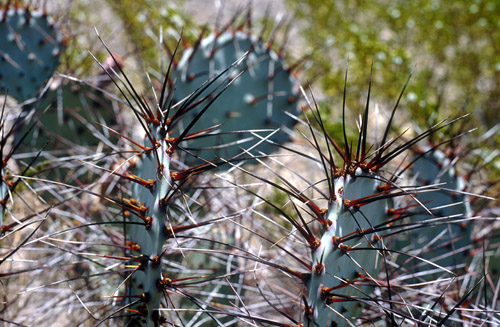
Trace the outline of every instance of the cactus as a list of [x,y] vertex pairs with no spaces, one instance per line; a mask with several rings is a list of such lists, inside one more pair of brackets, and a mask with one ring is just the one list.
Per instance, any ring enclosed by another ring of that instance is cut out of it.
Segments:
[[[39,119],[36,124],[23,143],[33,149],[42,149],[48,142],[48,146],[44,148],[44,152],[59,150],[67,150],[73,146],[96,147],[103,137],[96,124],[98,123],[102,125],[111,127],[115,125],[115,117],[111,101],[93,87],[71,81],[65,81],[65,83],[45,93],[37,106],[40,110],[48,108],[39,118],[34,111],[34,120]],[[115,143],[117,139],[104,130],[106,140]],[[19,130],[18,135],[22,135],[28,129],[28,124],[24,124],[24,129]]]
[[[7,214],[8,210],[8,204],[13,201],[12,195],[19,182],[19,179],[14,178],[8,166],[9,162],[13,162],[12,157],[19,148],[19,143],[13,142],[14,131],[19,128],[19,120],[13,124],[8,123],[11,120],[15,120],[7,115],[16,111],[12,108],[12,104],[7,101],[8,100],[6,96],[2,96],[0,107],[1,105],[0,122],[0,236],[2,236],[16,225],[15,221],[14,225],[4,224],[4,218]],[[31,164],[29,164],[22,176],[29,169]]]
[[[216,134],[189,142],[187,146],[190,151],[206,160],[213,160],[220,157],[231,158],[242,153],[241,147],[248,149],[270,135],[269,140],[281,144],[289,140],[289,132],[296,122],[293,117],[299,114],[298,99],[298,84],[281,55],[274,52],[260,39],[248,31],[235,31],[227,30],[221,33],[214,33],[202,38],[191,48],[186,49],[175,68],[175,96],[179,101],[196,90],[203,80],[220,72],[247,52],[243,64],[227,72],[227,77],[233,77],[242,73],[206,114],[194,126],[195,130],[207,130],[216,127],[207,134]],[[267,153],[276,148],[268,142],[263,142],[254,149]],[[191,115],[184,115],[185,124],[198,113],[194,110]],[[203,96],[209,95],[217,86],[206,90]],[[282,129],[275,133],[271,133],[277,129]]]
[[[412,149],[417,156],[411,167],[412,173],[419,185],[426,186],[438,185],[433,189],[429,189],[429,192],[421,192],[416,195],[417,199],[428,208],[432,215],[422,209],[420,214],[416,214],[411,217],[412,223],[424,223],[431,222],[425,233],[421,233],[421,229],[410,232],[408,236],[411,244],[410,249],[416,250],[419,257],[429,260],[448,269],[454,270],[457,265],[463,264],[472,241],[472,222],[465,219],[472,217],[469,201],[469,197],[465,195],[466,189],[466,179],[457,172],[456,163],[458,157],[452,149],[442,150],[434,146],[425,145]],[[465,220],[459,223],[461,219]]]
[[[460,287],[448,287],[452,280],[481,279],[480,269],[467,264],[458,250],[453,252],[453,260],[468,265],[464,271],[451,269],[456,264],[441,261],[441,250],[450,242],[459,249],[465,237],[448,236],[434,242],[434,249],[417,252],[423,241],[447,234],[431,220],[440,218],[453,233],[465,214],[459,177],[446,167],[456,162],[433,147],[414,150],[423,156],[408,165],[404,155],[419,142],[449,124],[437,124],[412,139],[388,136],[396,124],[396,104],[382,137],[370,144],[369,102],[359,123],[357,140],[349,141],[345,98],[340,140],[328,133],[318,108],[310,104],[312,114],[303,118],[312,135],[306,142],[279,146],[289,138],[282,130],[291,129],[298,111],[296,102],[288,103],[288,95],[298,98],[294,79],[282,65],[284,60],[251,34],[237,29],[203,37],[179,62],[172,61],[173,77],[167,72],[158,99],[152,100],[138,94],[136,80],[130,81],[116,62],[113,69],[105,69],[116,85],[123,82],[121,103],[136,116],[135,126],[117,126],[117,145],[112,135],[99,136],[99,147],[95,138],[74,134],[74,127],[56,125],[57,108],[85,123],[76,126],[93,129],[94,121],[111,123],[97,102],[108,108],[109,100],[85,85],[66,84],[53,93],[50,89],[40,106],[49,108],[33,126],[22,129],[14,148],[21,142],[41,149],[44,140],[31,134],[47,131],[61,140],[71,141],[70,157],[60,160],[72,166],[106,172],[99,180],[78,178],[75,185],[44,170],[46,162],[34,172],[30,163],[18,161],[23,169],[12,169],[17,160],[34,155],[7,153],[3,134],[0,174],[0,209],[7,218],[2,221],[0,259],[3,297],[2,321],[16,325],[47,325],[210,326],[252,325],[257,326],[285,326],[424,325],[451,325],[455,322],[496,324],[496,318],[489,315],[499,302],[489,300],[491,280],[484,284],[485,293],[469,303],[471,281]],[[435,266],[440,276],[417,285],[405,284],[420,267],[409,267],[406,260]],[[59,162],[62,143],[54,143],[56,148],[45,147],[44,154]],[[407,234],[420,235],[420,239],[399,249],[397,242]],[[33,206],[16,185],[25,186],[41,203]],[[211,175],[204,172],[222,165],[237,168]],[[239,112],[224,117],[235,97]],[[241,151],[260,141],[256,156]],[[292,156],[265,156],[280,147]],[[261,164],[243,167],[238,163],[251,157]],[[143,142],[134,142],[133,130],[145,134]],[[258,80],[262,80],[264,100],[259,100]],[[248,50],[248,54],[229,67],[224,67]],[[11,201],[25,201],[25,208],[14,207]],[[269,66],[280,66],[268,80]],[[277,128],[283,128],[268,138],[273,142],[262,141]],[[279,196],[269,196],[265,183]],[[110,149],[95,155],[101,144]],[[461,212],[449,213],[448,208],[460,208]],[[212,64],[213,72],[199,67]],[[221,149],[210,150],[222,140]],[[90,114],[80,116],[77,107]],[[49,300],[48,290],[58,296]],[[254,139],[240,143],[238,137]],[[238,125],[239,114],[246,124]],[[121,141],[133,147],[121,147]],[[34,310],[45,299],[43,307]],[[471,262],[480,262],[478,255]]]
[[[202,100],[196,104],[203,106],[192,123],[183,129],[178,137],[171,137],[169,133],[175,128],[172,117],[167,117],[171,111],[171,96],[165,93],[167,84],[165,79],[162,91],[163,95],[157,103],[158,113],[154,113],[136,92],[132,84],[125,85],[130,93],[126,99],[146,133],[144,146],[134,143],[140,149],[132,160],[127,160],[134,168],[134,172],[112,172],[133,182],[131,198],[118,201],[123,209],[129,224],[128,230],[130,254],[133,261],[138,263],[130,278],[130,285],[127,290],[130,308],[139,314],[130,323],[145,326],[155,326],[162,320],[159,309],[163,293],[172,288],[176,288],[173,280],[162,273],[162,263],[166,254],[163,248],[166,243],[182,233],[194,228],[199,228],[205,224],[182,225],[183,220],[176,216],[175,194],[180,191],[180,185],[192,174],[197,174],[207,169],[213,168],[213,164],[203,164],[176,172],[172,161],[172,155],[183,140],[197,134],[190,132],[195,123],[221,93],[213,94],[214,98],[208,101]],[[187,108],[199,98],[202,92],[220,79],[229,85],[231,81],[225,77],[228,70],[240,62],[236,62],[207,83],[207,85],[196,92],[178,110],[189,112]],[[133,107],[133,101],[140,109]]]
[[[295,116],[299,114],[298,99],[298,85],[291,68],[287,67],[281,54],[276,53],[270,48],[272,41],[266,44],[251,32],[250,28],[233,30],[227,28],[221,33],[214,32],[198,39],[193,47],[185,49],[181,59],[175,65],[172,84],[175,89],[174,98],[180,100],[194,92],[205,79],[218,74],[230,64],[243,57],[242,63],[227,71],[223,77],[231,79],[237,77],[212,106],[193,127],[194,130],[205,131],[212,135],[188,141],[182,145],[191,153],[203,160],[194,160],[189,156],[184,156],[183,161],[188,164],[223,158],[248,157],[240,148],[245,148],[269,153],[277,149],[276,145],[263,140],[270,135],[269,140],[278,144],[282,144],[288,141],[291,128],[295,125],[296,120]],[[219,261],[203,262],[207,259],[199,259],[205,254],[200,253],[188,255],[189,262],[187,266],[193,268],[197,266],[196,262],[203,263],[199,268],[211,269],[213,276],[223,276],[227,271],[227,262]],[[206,283],[200,291],[211,295],[217,290],[215,298],[210,299],[212,303],[227,302],[224,298],[234,298],[234,290],[223,281],[216,283]],[[200,110],[193,110],[183,116],[181,124],[186,125]],[[220,86],[214,84],[199,96],[210,98]],[[214,251],[229,250],[230,248],[216,244],[208,246]],[[181,303],[184,308],[197,308],[190,300],[184,299]],[[238,283],[238,276],[228,277],[229,283]],[[211,239],[222,239],[209,231]],[[249,19],[244,22],[251,25]],[[206,250],[206,244],[200,245]],[[224,322],[231,318],[219,320]],[[216,125],[215,131],[210,129]],[[229,168],[229,164],[221,168]],[[257,147],[252,146],[259,142]]]
[[2,11],[0,9],[0,92],[9,94],[19,101],[23,101],[35,97],[42,86],[53,73],[59,63],[59,57],[65,46],[62,35],[59,31],[57,23],[44,11],[38,9],[32,10],[28,8],[10,7],[10,0]]
[[[397,196],[396,190],[390,182],[382,176],[380,172],[394,153],[404,150],[404,146],[392,151],[384,142],[391,125],[389,121],[384,138],[376,150],[376,155],[370,160],[368,150],[374,146],[367,146],[367,132],[369,100],[368,100],[359,135],[356,154],[348,144],[344,126],[344,150],[340,149],[333,140],[325,134],[329,155],[324,154],[316,142],[316,147],[320,153],[329,187],[327,202],[329,206],[324,210],[316,210],[316,220],[320,222],[321,230],[315,235],[308,235],[312,262],[310,275],[306,280],[308,298],[305,304],[305,326],[341,326],[352,325],[361,315],[363,303],[360,299],[370,299],[375,287],[380,287],[377,277],[386,255],[381,233],[388,225],[392,217],[390,213],[395,211],[392,198]],[[331,155],[336,149],[343,161],[343,165],[339,165]],[[317,111],[317,121],[325,132],[322,121]]]
[[6,230],[7,226],[4,226],[3,222],[6,211],[7,202],[9,199],[9,193],[10,189],[8,177],[4,168],[5,165],[2,159],[2,167],[0,171],[0,216],[0,223],[1,229],[0,234],[4,234]]
[[[361,316],[361,303],[351,299],[363,298],[372,293],[370,287],[356,285],[368,281],[376,285],[376,277],[383,261],[383,255],[375,250],[376,238],[371,239],[366,235],[386,224],[387,219],[387,211],[393,207],[390,201],[382,199],[362,206],[360,212],[356,212],[365,197],[372,198],[379,193],[378,189],[384,184],[371,172],[356,167],[356,172],[339,175],[333,179],[334,194],[325,214],[326,224],[323,231],[318,239],[320,244],[316,249],[312,248],[312,258],[313,268],[310,279],[307,284],[309,295],[307,305],[313,311],[307,316],[307,320],[321,326],[328,326],[335,322],[339,325],[345,325],[344,319],[351,320]],[[353,232],[357,237],[349,237]],[[337,313],[330,308],[336,309]]]
[[[391,248],[385,238],[399,236],[409,226],[396,224],[423,212],[418,197],[426,192],[420,186],[402,186],[399,169],[391,173],[390,168],[398,165],[395,161],[417,143],[453,122],[437,124],[410,140],[399,143],[402,136],[389,140],[388,136],[399,104],[399,99],[391,114],[382,139],[373,145],[368,144],[369,100],[361,121],[356,148],[347,138],[345,120],[345,92],[344,88],[343,138],[344,148],[339,147],[335,140],[327,134],[319,110],[312,111],[320,131],[311,129],[312,137],[310,142],[319,153],[315,162],[322,167],[323,176],[321,180],[328,184],[328,192],[320,193],[327,204],[327,209],[321,209],[321,203],[282,178],[287,187],[282,187],[249,171],[247,173],[278,188],[303,205],[303,210],[311,215],[318,226],[311,224],[298,210],[296,218],[278,209],[302,236],[311,251],[307,273],[295,273],[303,282],[307,290],[304,300],[304,326],[354,326],[362,316],[362,309],[368,304],[382,307],[386,300],[391,301],[391,289],[399,284],[391,281],[386,266],[386,280],[380,280],[379,272],[393,253],[416,259],[412,253]],[[450,276],[453,272],[434,263],[429,263]],[[317,183],[309,182],[307,189],[321,189]],[[380,296],[376,289],[389,293],[389,299]],[[410,226],[420,228],[426,227],[425,221]],[[452,197],[448,201],[451,207],[456,199]],[[321,147],[323,138],[328,150]],[[395,305],[391,304],[391,312],[395,312]],[[447,191],[447,196],[452,196],[453,192]],[[440,317],[444,322],[450,317]],[[277,204],[268,203],[277,209]],[[388,318],[395,322],[394,316]]]
[[167,220],[168,210],[167,199],[172,191],[171,164],[169,153],[169,145],[165,139],[166,137],[165,128],[161,133],[159,124],[150,126],[151,135],[154,141],[158,141],[158,145],[147,140],[145,146],[148,150],[139,159],[135,165],[138,178],[146,182],[142,185],[135,183],[132,193],[136,198],[138,202],[128,201],[130,208],[137,208],[131,216],[131,222],[138,224],[130,226],[129,236],[131,241],[136,245],[137,256],[140,260],[139,267],[132,277],[131,295],[142,295],[145,308],[140,310],[145,316],[142,325],[153,326],[159,321],[157,307],[159,309],[162,291],[159,283],[163,281],[161,269],[163,246],[169,237],[167,228],[169,224]]
[[6,145],[8,141],[8,137],[5,132],[7,128],[4,121],[3,116],[5,114],[6,98],[3,98],[4,102],[2,106],[1,124],[0,129],[1,142],[0,149],[1,149],[0,156],[0,229],[0,235],[3,235],[8,228],[4,225],[4,218],[6,211],[7,203],[9,199],[11,193],[10,192],[11,183],[7,174],[6,165],[10,155],[4,158],[4,150]]

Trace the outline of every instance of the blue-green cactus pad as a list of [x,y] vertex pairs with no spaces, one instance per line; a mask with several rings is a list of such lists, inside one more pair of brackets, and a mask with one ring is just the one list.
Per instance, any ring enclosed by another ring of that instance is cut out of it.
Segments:
[[[432,212],[433,216],[425,213],[413,216],[412,221],[425,222],[432,219],[436,220],[442,218],[442,224],[424,229],[418,229],[411,234],[412,249],[422,249],[418,256],[428,259],[432,259],[433,262],[449,269],[453,269],[456,264],[462,262],[466,252],[463,248],[471,244],[472,224],[465,222],[461,224],[457,223],[448,225],[446,221],[455,221],[472,216],[468,197],[460,192],[464,191],[466,186],[464,178],[457,174],[454,164],[440,149],[434,149],[417,159],[411,168],[420,185],[428,185],[439,184],[438,188],[444,189],[427,192],[417,193],[417,199],[421,202]],[[421,151],[427,151],[430,147],[424,146]],[[439,236],[439,240],[434,239]]]
[[7,93],[21,102],[36,96],[39,90],[58,66],[61,52],[64,48],[63,38],[55,22],[41,10],[30,10],[21,8],[17,9],[12,8],[5,10],[0,10],[0,93]]
[[[297,115],[300,111],[297,103],[299,88],[295,77],[290,73],[282,59],[274,52],[266,47],[264,43],[252,35],[241,31],[235,32],[228,31],[218,35],[212,34],[202,39],[200,45],[195,49],[187,49],[176,67],[175,82],[175,97],[179,101],[195,91],[208,78],[219,74],[249,51],[242,63],[230,69],[220,80],[233,78],[246,69],[244,73],[237,78],[193,127],[190,132],[200,131],[222,123],[216,131],[224,133],[238,131],[240,133],[223,134],[197,139],[188,143],[188,147],[196,154],[207,160],[213,160],[219,157],[230,158],[241,153],[241,148],[248,149],[262,139],[247,131],[251,130],[263,138],[269,136],[274,130],[281,129],[271,136],[270,140],[281,144],[289,140],[288,132],[296,122],[286,112]],[[256,149],[265,153],[271,153],[276,147],[264,142]],[[184,127],[199,112],[194,110],[184,116]],[[218,90],[212,87],[205,91],[202,96],[217,93],[222,87],[217,81]]]
[[[309,293],[308,305],[313,308],[312,317],[306,317],[314,322],[314,326],[348,326],[346,319],[356,324],[356,319],[361,316],[362,302],[357,301],[356,298],[367,298],[366,294],[371,294],[376,284],[370,277],[375,279],[383,263],[383,258],[381,254],[376,248],[382,248],[381,241],[376,241],[373,233],[356,236],[359,230],[369,230],[374,227],[383,225],[388,219],[387,210],[393,207],[392,198],[383,198],[363,206],[358,211],[352,208],[347,208],[344,203],[345,200],[355,200],[374,195],[378,193],[377,187],[383,185],[379,179],[358,169],[355,176],[348,175],[336,178],[334,182],[335,200],[330,204],[326,213],[326,218],[332,222],[331,226],[323,231],[320,239],[322,244],[312,252],[313,267],[319,263],[324,264],[324,268],[319,274],[313,270],[311,277],[307,285]],[[336,288],[331,292],[338,302],[328,304],[320,291],[323,286],[329,288]],[[354,235],[349,241],[338,244],[334,243],[335,238],[341,238],[350,235]],[[341,249],[341,244],[345,245],[354,250],[344,253]],[[365,286],[372,283],[373,286]]]
[[[152,126],[150,131],[154,131],[154,136],[159,142],[159,146],[147,153],[142,154],[136,163],[135,174],[142,179],[155,181],[154,187],[150,190],[139,184],[134,184],[132,188],[132,194],[137,201],[147,209],[144,216],[151,218],[151,227],[145,227],[144,221],[135,214],[131,214],[131,222],[136,223],[129,226],[129,237],[131,241],[140,246],[140,250],[134,253],[138,258],[142,256],[148,259],[142,268],[134,272],[131,278],[132,283],[129,291],[131,295],[149,294],[150,298],[147,302],[138,306],[144,306],[143,311],[147,312],[147,316],[137,318],[141,326],[156,326],[155,319],[151,318],[159,307],[163,294],[162,290],[158,286],[158,281],[162,279],[161,262],[163,254],[163,247],[167,239],[165,232],[168,220],[167,209],[161,206],[160,202],[171,192],[172,182],[170,175],[170,156],[165,152],[169,145],[163,138],[156,127]],[[154,145],[146,138],[145,146],[150,148]],[[151,259],[158,257],[158,264],[154,264]]]
[[5,209],[7,201],[9,194],[9,187],[5,180],[5,171],[2,167],[0,170],[0,201],[2,201],[2,203],[0,203],[0,226],[3,225],[3,220],[5,213]]
[[[35,126],[31,128],[32,120],[24,125],[19,131],[17,138],[22,137],[26,132],[30,131],[23,143],[36,151],[44,147],[44,152],[56,150],[67,150],[79,146],[96,146],[101,142],[93,133],[101,130],[97,123],[107,126],[113,126],[115,122],[115,116],[111,101],[101,93],[90,86],[77,83],[70,82],[54,90],[50,90],[44,94],[37,106],[37,113],[48,108],[41,116]],[[110,142],[117,142],[118,137],[111,133],[108,137]]]

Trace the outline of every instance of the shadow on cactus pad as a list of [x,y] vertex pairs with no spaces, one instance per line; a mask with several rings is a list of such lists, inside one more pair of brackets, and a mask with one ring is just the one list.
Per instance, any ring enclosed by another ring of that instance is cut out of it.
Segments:
[[99,161],[103,158],[99,150],[103,145],[112,146],[118,142],[119,137],[107,129],[98,125],[112,127],[116,125],[116,118],[112,103],[106,96],[91,86],[70,81],[44,94],[35,107],[28,106],[24,107],[27,117],[16,133],[16,142],[21,142],[21,147],[24,152],[23,159],[29,163],[35,156],[39,155],[36,175],[41,176],[45,170],[50,174],[45,177],[52,179],[56,177],[52,174],[60,175],[56,180],[64,180],[68,183],[72,184],[68,179],[78,179],[80,183],[87,183],[92,181],[91,175],[93,170],[75,159],[75,155],[81,159],[88,158]]
[[[100,128],[97,123],[107,126],[113,126],[115,122],[115,116],[113,110],[112,102],[101,93],[90,86],[77,83],[70,82],[56,89],[48,91],[42,98],[31,120],[36,125],[25,139],[24,144],[35,150],[41,149],[48,143],[44,150],[48,151],[59,150],[68,150],[75,146],[96,147],[103,138],[99,136],[105,133],[107,139],[111,142],[116,141],[117,137],[113,134],[107,135],[107,130]],[[23,135],[30,127],[25,123],[24,129],[18,134]]]

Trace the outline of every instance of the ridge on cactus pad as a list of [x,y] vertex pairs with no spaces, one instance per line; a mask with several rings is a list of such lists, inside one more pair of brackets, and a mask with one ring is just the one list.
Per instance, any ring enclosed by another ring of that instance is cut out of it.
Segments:
[[58,25],[45,11],[38,9],[21,8],[16,6],[12,7],[7,6],[0,11],[0,93],[7,93],[19,101],[23,101],[35,97],[38,91],[50,77],[59,64],[60,55],[65,47],[64,39],[58,29]]
[[151,126],[154,139],[159,141],[159,146],[150,144],[146,138],[145,147],[150,149],[139,158],[135,164],[136,176],[148,184],[134,183],[132,192],[134,199],[125,202],[132,208],[138,207],[130,217],[130,221],[135,224],[131,225],[129,231],[130,240],[134,245],[134,253],[140,262],[138,267],[131,277],[131,286],[128,294],[145,296],[143,306],[140,310],[146,315],[145,319],[139,318],[145,326],[151,326],[159,320],[159,312],[154,309],[160,307],[162,292],[158,282],[162,280],[162,258],[163,246],[168,238],[168,234],[165,229],[169,224],[167,199],[172,191],[172,183],[170,167],[170,158],[168,154],[168,143],[164,140],[166,135],[161,135],[159,126]]
[[[268,47],[265,43],[250,32],[227,30],[221,33],[212,33],[202,38],[192,47],[185,50],[182,57],[175,67],[175,73],[172,81],[175,88],[175,97],[179,102],[198,88],[201,82],[218,74],[238,59],[243,58],[242,63],[225,72],[225,78],[237,78],[198,122],[194,126],[195,130],[208,130],[206,134],[210,135],[187,143],[188,150],[206,160],[213,160],[221,157],[232,158],[242,153],[241,148],[248,149],[269,136],[269,140],[281,144],[288,141],[290,130],[295,124],[294,116],[298,115],[300,111],[298,104],[299,92],[298,83],[281,56]],[[252,150],[269,153],[277,147],[265,141]],[[184,115],[182,124],[186,124],[198,113],[194,109],[191,114]],[[201,96],[210,96],[219,86],[215,85],[205,91]]]
[[[313,315],[310,319],[319,325],[326,326],[329,322],[334,321],[340,324],[344,321],[329,306],[329,302],[333,303],[336,299],[340,301],[337,305],[331,305],[348,320],[355,319],[361,315],[362,303],[355,301],[341,301],[344,299],[363,298],[372,293],[372,289],[377,283],[375,279],[382,265],[383,257],[376,249],[375,245],[381,245],[377,241],[377,233],[371,235],[363,233],[385,225],[387,218],[387,213],[393,206],[391,199],[381,199],[365,205],[359,209],[345,204],[351,201],[373,196],[379,193],[378,189],[383,185],[377,176],[372,176],[358,167],[354,175],[340,176],[334,179],[334,195],[324,216],[331,225],[325,229],[319,240],[321,245],[312,252],[313,271],[307,286],[310,291],[308,305],[315,309]],[[345,235],[349,235],[359,230],[359,237],[350,237],[350,241],[343,241]]]
[[6,228],[3,223],[6,210],[6,206],[9,199],[10,191],[8,181],[4,167],[3,166],[0,170],[0,226],[1,228],[0,235],[4,235],[4,229]]

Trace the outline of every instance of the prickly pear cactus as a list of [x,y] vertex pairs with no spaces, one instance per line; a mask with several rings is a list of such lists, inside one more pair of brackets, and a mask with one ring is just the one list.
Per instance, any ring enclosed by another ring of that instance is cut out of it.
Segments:
[[[195,124],[194,130],[201,131],[215,126],[215,130],[207,131],[218,135],[199,138],[187,144],[189,150],[207,160],[213,160],[219,157],[231,158],[241,153],[241,148],[249,148],[270,135],[269,140],[280,144],[290,140],[287,132],[294,126],[295,120],[287,114],[295,115],[299,114],[298,99],[298,84],[281,57],[269,48],[260,40],[249,32],[237,31],[226,31],[220,34],[213,33],[201,39],[195,47],[186,49],[176,67],[175,84],[175,97],[179,101],[198,89],[203,81],[221,72],[248,52],[242,64],[231,69],[225,75],[231,78],[238,77],[232,84],[214,103],[213,107],[206,112],[203,119]],[[264,141],[255,149],[267,153],[272,152],[276,147]],[[193,110],[191,115],[184,115],[184,125],[197,114]],[[217,87],[215,86],[204,91],[203,96],[208,96]],[[280,130],[272,135],[276,128]]]
[[[172,155],[188,132],[188,128],[178,137],[171,137],[168,132],[173,126],[169,125],[173,120],[162,115],[165,110],[160,110],[158,114],[154,114],[144,103],[141,98],[136,98],[137,103],[144,104],[141,109],[142,115],[135,111],[146,135],[143,147],[136,144],[141,149],[132,160],[126,160],[134,166],[134,171],[121,176],[125,176],[135,183],[132,187],[131,198],[121,200],[125,215],[130,223],[128,227],[128,238],[130,246],[132,260],[137,263],[136,268],[130,276],[127,297],[132,310],[137,314],[130,323],[134,326],[157,326],[163,319],[160,314],[161,302],[165,291],[176,289],[174,277],[162,274],[162,264],[166,255],[163,247],[168,241],[193,228],[197,228],[202,226],[191,223],[184,225],[185,219],[176,215],[177,209],[175,202],[175,194],[180,191],[178,184],[194,173],[202,173],[208,166],[197,166],[183,170],[179,170],[172,167]],[[168,101],[164,102],[160,100],[166,106]]]
[[[13,140],[13,135],[15,130],[19,129],[20,121],[13,118],[19,116],[14,114],[20,110],[10,103],[1,103],[2,100],[8,100],[4,96],[0,101],[0,167],[0,245],[4,235],[20,223],[19,218],[15,218],[11,211],[15,206],[13,205],[17,194],[19,197],[20,176],[15,176],[19,166],[13,156],[19,154],[19,144]],[[25,176],[32,166],[33,162],[29,162],[24,168],[24,171],[17,174]],[[10,116],[6,113],[13,113]]]
[[159,309],[163,291],[160,285],[163,279],[161,269],[163,253],[162,249],[170,234],[166,228],[169,226],[167,218],[168,212],[168,198],[172,190],[172,181],[170,167],[169,145],[165,139],[166,135],[158,125],[152,125],[150,130],[154,132],[154,139],[159,142],[153,145],[148,138],[145,145],[147,149],[136,162],[135,167],[138,182],[133,187],[132,193],[134,198],[130,200],[125,200],[129,207],[131,222],[129,234],[130,240],[135,245],[133,253],[139,262],[139,266],[132,276],[132,281],[129,293],[133,296],[140,296],[142,302],[138,310],[143,315],[138,319],[143,326],[154,326],[159,320]]
[[[129,233],[128,232],[132,256],[138,264],[130,279],[128,294],[131,303],[139,297],[139,303],[131,308],[140,314],[133,321],[133,326],[156,326],[158,322],[162,320],[159,309],[165,290],[173,287],[174,276],[162,272],[162,264],[167,260],[174,263],[179,264],[183,261],[181,255],[166,255],[164,247],[179,233],[196,226],[184,227],[172,208],[172,202],[171,198],[177,190],[176,180],[182,180],[186,175],[182,172],[174,172],[171,163],[172,140],[165,133],[165,129],[158,125],[153,121],[150,125],[154,142],[147,138],[144,145],[145,149],[134,163],[135,174],[130,177],[136,181],[132,189],[132,199],[123,199],[127,210],[126,216],[130,218]],[[212,275],[217,276],[226,274],[226,265],[214,262],[204,253],[186,254],[185,265],[191,271],[212,269]],[[181,298],[180,305],[187,311],[182,315],[187,319],[194,319],[197,308],[189,298]],[[212,301],[218,301],[221,291],[234,296],[234,290],[227,285],[216,290],[217,297]],[[211,292],[215,287],[211,284],[202,288],[202,292]],[[181,280],[187,276],[185,271],[176,276]],[[205,226],[209,229],[201,234],[209,235],[211,226]],[[197,232],[202,232],[199,226]]]
[[[412,250],[402,251],[392,247],[392,242],[403,234],[409,225],[398,225],[423,212],[423,205],[414,197],[421,192],[421,186],[407,185],[400,175],[405,171],[406,163],[400,161],[413,146],[427,137],[450,125],[455,121],[438,124],[409,140],[389,137],[399,100],[393,109],[382,138],[371,144],[368,136],[369,114],[369,100],[362,117],[356,142],[348,139],[345,124],[345,99],[343,113],[343,147],[338,145],[336,139],[328,134],[319,112],[310,106],[318,130],[310,129],[313,136],[309,139],[318,153],[318,159],[314,160],[314,166],[322,169],[320,182],[310,182],[308,187],[297,187],[280,177],[287,186],[283,188],[275,183],[271,184],[285,191],[289,197],[301,204],[299,209],[294,205],[297,215],[279,211],[293,226],[293,233],[301,233],[310,252],[310,261],[307,273],[294,274],[302,280],[307,290],[303,303],[304,313],[303,326],[358,326],[381,309],[381,303],[392,302],[393,287],[405,287],[403,283],[391,277],[389,261],[393,255],[413,259]],[[408,310],[404,300],[403,305],[391,304],[391,310]],[[321,183],[328,184],[328,193],[322,189],[309,192],[308,188],[318,188]],[[313,219],[302,217],[301,211],[307,212]],[[247,171],[251,175],[265,182],[264,178]],[[418,223],[412,228],[424,227],[425,223]],[[443,269],[449,276],[454,274],[449,270]],[[389,319],[396,323],[393,314]],[[305,159],[312,159],[307,153]],[[268,201],[275,209],[280,209]],[[381,267],[385,269],[382,277]]]
[[[37,108],[41,109],[36,111],[31,121],[37,120],[35,125],[22,143],[32,149],[38,150],[44,147],[44,152],[71,148],[75,145],[89,147],[96,147],[99,143],[98,133],[108,132],[99,128],[98,123],[110,127],[114,126],[115,118],[112,102],[101,93],[94,88],[86,85],[73,82],[68,82],[53,89],[49,89],[43,96]],[[30,121],[27,121],[17,135],[23,135],[30,127]],[[105,135],[110,142],[116,142],[116,138],[111,135]],[[37,114],[45,109],[47,109],[39,118]]]
[[426,212],[412,216],[412,222],[420,222],[425,223],[429,222],[430,226],[422,234],[422,229],[415,230],[410,234],[412,249],[420,249],[419,256],[428,259],[432,259],[434,263],[453,270],[456,265],[463,263],[467,252],[464,248],[472,243],[472,222],[453,223],[449,222],[472,217],[468,196],[461,192],[466,191],[466,180],[458,174],[455,165],[455,156],[453,150],[445,151],[428,146],[421,146],[413,150],[419,156],[412,166],[412,172],[415,176],[419,185],[428,186],[436,185],[434,190],[427,192],[418,192],[416,197],[421,202],[432,212],[432,216]]
[[[179,191],[177,183],[190,175],[193,170],[175,171],[171,164],[171,156],[176,146],[176,138],[170,138],[166,132],[167,126],[157,118],[151,116],[146,119],[149,129],[142,151],[133,162],[134,173],[127,176],[135,182],[132,188],[132,198],[123,200],[125,212],[130,222],[128,235],[132,258],[137,263],[137,267],[130,278],[130,285],[127,291],[130,302],[138,301],[131,308],[140,314],[133,319],[132,326],[156,326],[162,319],[159,309],[164,292],[168,289],[175,288],[173,275],[169,276],[162,270],[162,264],[166,259],[166,253],[164,248],[168,241],[181,236],[182,232],[196,227],[199,233],[202,225],[191,224],[183,225],[184,220],[176,216],[176,205],[172,199],[175,193]],[[186,265],[190,270],[205,269],[213,269],[213,273],[217,276],[225,274],[225,265],[212,264],[205,254],[199,255],[195,253],[187,255],[188,259]],[[183,298],[181,302],[183,308],[195,312],[195,308],[190,300]],[[170,255],[167,261],[181,264],[182,256]],[[195,313],[186,312],[184,316],[191,318]],[[180,274],[179,281],[186,277],[186,272]],[[204,169],[197,166],[194,171],[200,172]],[[212,290],[213,287],[206,287],[203,291]],[[231,287],[226,293],[233,294]],[[205,236],[211,232],[206,230]]]
[[[371,293],[376,283],[375,279],[382,265],[383,257],[375,248],[380,248],[377,235],[372,233],[363,234],[384,224],[388,219],[388,212],[393,206],[391,199],[381,199],[365,205],[361,208],[357,207],[354,203],[358,200],[376,195],[383,184],[378,178],[357,168],[354,174],[339,176],[334,179],[334,195],[325,214],[326,224],[319,239],[319,246],[312,251],[313,269],[307,287],[309,291],[308,305],[311,309],[308,319],[318,326],[342,326],[346,324],[345,320],[354,321],[361,316],[362,302],[358,302],[354,298],[365,298]],[[361,286],[368,284],[374,286]]]
[[53,73],[59,63],[60,54],[64,50],[65,46],[62,34],[58,31],[58,26],[51,17],[50,18],[44,10],[12,7],[6,6],[0,13],[0,93],[7,93],[19,101],[23,101],[36,96],[38,91],[41,87]]
[[19,126],[15,124],[11,125],[9,122],[12,118],[7,117],[7,113],[18,111],[10,106],[5,96],[0,99],[0,182],[0,236],[3,236],[6,232],[10,230],[12,226],[8,226],[11,221],[6,222],[5,219],[7,216],[9,202],[13,201],[12,197],[16,183],[14,178],[12,176],[12,172],[8,167],[13,160],[12,156],[17,148],[13,143],[12,145],[13,131],[19,127]]

